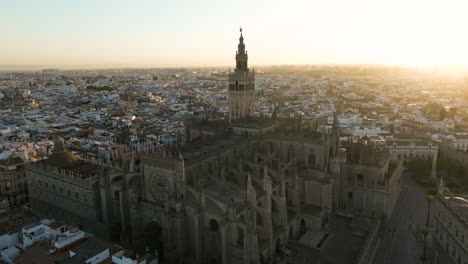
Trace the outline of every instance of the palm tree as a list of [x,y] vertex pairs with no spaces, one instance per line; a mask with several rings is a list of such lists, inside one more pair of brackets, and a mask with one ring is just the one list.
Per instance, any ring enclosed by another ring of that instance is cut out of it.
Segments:
[[427,194],[426,199],[428,203],[427,211],[426,224],[426,225],[420,227],[418,231],[421,236],[423,236],[423,250],[422,263],[425,263],[426,259],[427,243],[427,238],[431,231],[430,226],[429,228],[430,214],[431,202],[435,199],[435,195],[428,195]]
[[423,251],[422,262],[423,264],[426,263],[426,255],[427,243],[427,239],[430,234],[432,230],[431,229],[428,225],[424,225],[420,227],[418,231],[419,235],[421,235],[423,238]]
[[429,225],[430,215],[430,210],[431,202],[435,199],[435,195],[427,195],[426,197],[428,204],[427,216],[426,223],[427,227]]

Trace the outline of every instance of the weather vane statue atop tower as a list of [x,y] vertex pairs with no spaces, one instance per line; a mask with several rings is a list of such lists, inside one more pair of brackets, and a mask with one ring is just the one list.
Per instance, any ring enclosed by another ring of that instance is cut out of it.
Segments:
[[229,73],[229,105],[230,109],[229,114],[229,121],[247,117],[254,116],[255,112],[255,72],[248,69],[248,56],[245,48],[244,39],[242,33],[242,27],[240,27],[240,34],[238,48],[236,54],[236,67],[234,71]]

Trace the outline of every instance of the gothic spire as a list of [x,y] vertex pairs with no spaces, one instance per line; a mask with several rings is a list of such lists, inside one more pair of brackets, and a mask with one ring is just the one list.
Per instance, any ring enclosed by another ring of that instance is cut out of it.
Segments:
[[443,194],[444,190],[444,185],[443,174],[440,179],[439,184],[438,190],[439,194]]
[[[237,54],[240,55],[244,55],[246,54],[245,49],[244,39],[242,33],[242,27],[240,30],[241,33],[239,39],[238,49]],[[247,59],[246,57],[245,59]]]
[[251,189],[252,187],[251,179],[250,172],[248,172],[247,183],[247,189]]

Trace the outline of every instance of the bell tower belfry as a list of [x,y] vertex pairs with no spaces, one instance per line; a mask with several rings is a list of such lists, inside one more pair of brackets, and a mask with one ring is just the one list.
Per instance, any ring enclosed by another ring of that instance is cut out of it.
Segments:
[[239,40],[238,49],[236,53],[236,67],[233,73],[229,70],[228,82],[229,94],[229,121],[255,115],[255,71],[250,71],[248,67],[248,57],[247,52],[245,49],[244,39],[242,33],[242,28],[239,29],[241,34]]

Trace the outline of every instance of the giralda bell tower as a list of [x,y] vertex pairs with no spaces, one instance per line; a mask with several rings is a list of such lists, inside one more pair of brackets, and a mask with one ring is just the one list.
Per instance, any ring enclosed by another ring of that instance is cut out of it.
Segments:
[[254,116],[255,110],[255,71],[249,71],[248,64],[248,56],[245,48],[244,39],[242,35],[242,27],[240,30],[241,34],[239,40],[238,49],[236,55],[236,67],[234,72],[229,71],[228,81],[229,79],[229,121],[251,116]]

